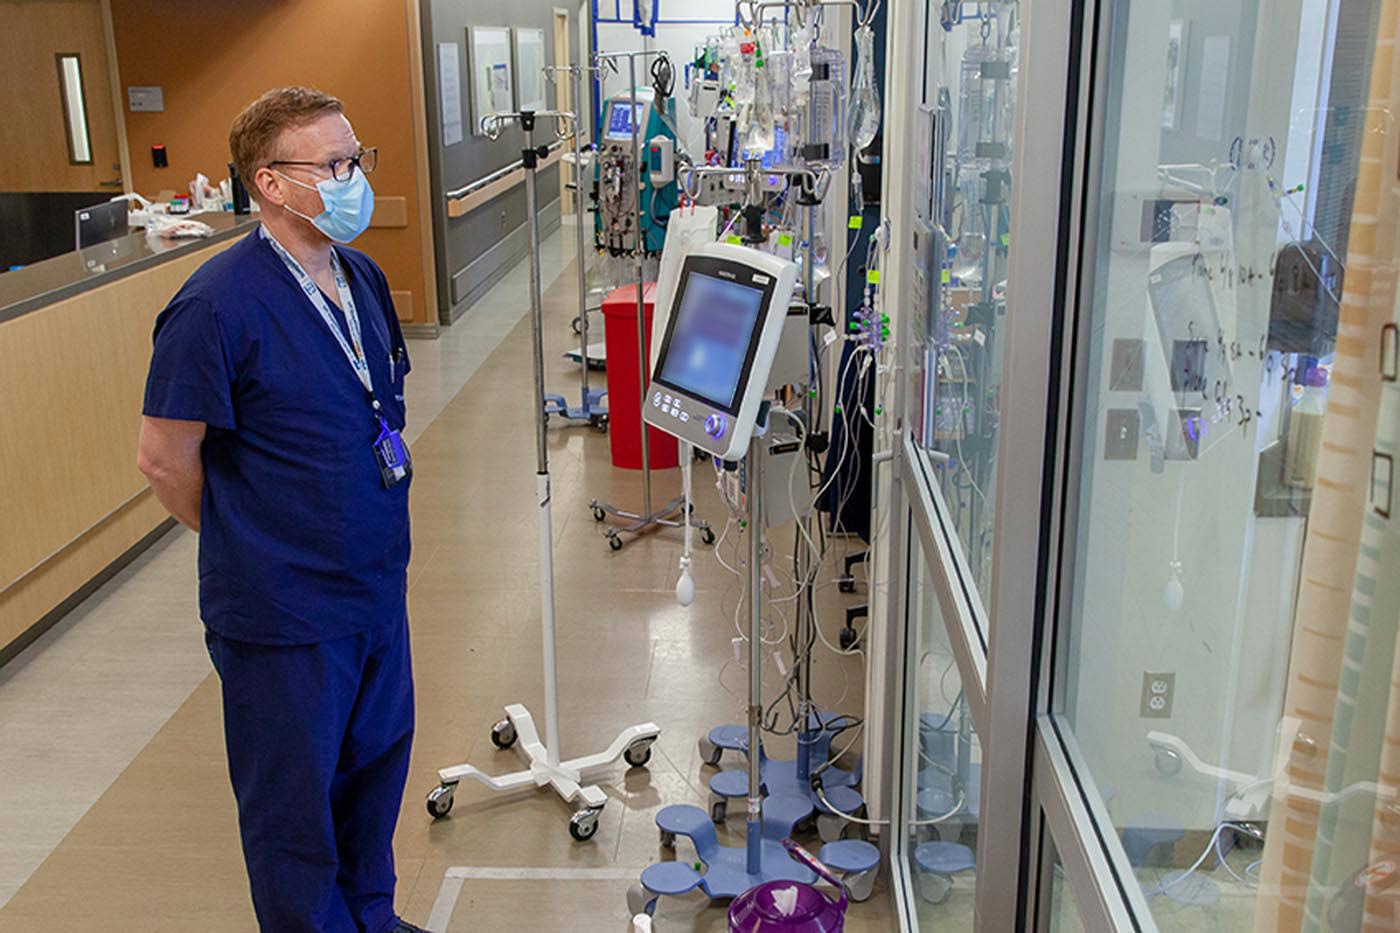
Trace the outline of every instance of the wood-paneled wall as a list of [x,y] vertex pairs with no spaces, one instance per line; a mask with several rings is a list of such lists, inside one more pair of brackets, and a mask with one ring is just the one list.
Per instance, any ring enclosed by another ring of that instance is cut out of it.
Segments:
[[5,399],[4,440],[0,445],[0,528],[0,649],[12,642],[150,532],[166,517],[135,465],[142,399],[154,320],[176,290],[200,264],[237,240],[228,240],[0,324],[0,398]]

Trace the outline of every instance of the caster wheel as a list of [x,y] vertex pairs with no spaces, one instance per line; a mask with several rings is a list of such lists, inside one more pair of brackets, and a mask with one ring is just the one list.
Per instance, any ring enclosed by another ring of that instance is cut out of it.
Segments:
[[431,791],[426,797],[426,808],[429,815],[435,820],[444,818],[449,814],[453,806],[454,800],[455,785],[443,784]]
[[608,537],[609,548],[614,552],[622,550],[623,543],[620,537],[615,534],[613,534]]
[[595,505],[591,505],[590,510],[595,522],[602,522],[606,516],[605,510],[601,506]]
[[596,431],[601,434],[607,434],[609,429],[608,419],[604,418],[599,418],[593,422],[593,426]]
[[636,768],[644,767],[649,761],[652,754],[650,740],[647,743],[630,746],[624,750],[623,757],[629,766]]
[[498,722],[492,727],[490,735],[493,744],[500,749],[508,749],[514,745],[517,739],[517,734],[515,728],[508,718]]
[[816,826],[819,837],[823,843],[835,842],[842,839],[848,824],[846,820],[829,814],[821,814],[816,819]]
[[844,651],[848,651],[856,646],[858,639],[858,633],[854,628],[846,627],[841,629],[839,636],[839,646]]
[[640,914],[650,915],[654,909],[654,899],[640,883],[635,883],[629,887],[627,894],[627,902],[629,915],[634,917]]
[[843,593],[850,594],[855,592],[855,584],[853,580],[846,578],[842,578],[838,580],[838,590]]
[[590,840],[596,835],[598,828],[598,812],[590,809],[578,811],[570,818],[569,831],[572,838],[577,841],[582,842]]
[[951,879],[944,876],[928,873],[920,873],[916,881],[918,893],[922,899],[931,904],[938,904],[946,900],[951,890],[952,884]]
[[716,540],[714,530],[707,525],[700,529],[700,534],[702,542],[708,546],[712,546]]
[[1181,772],[1183,765],[1182,757],[1172,749],[1157,749],[1154,754],[1154,765],[1159,772],[1165,776],[1174,776]]
[[572,332],[576,335],[581,334],[582,327],[580,318],[576,317],[571,322],[570,327]]
[[710,803],[710,816],[713,823],[721,824],[725,821],[727,813],[727,801],[722,798],[713,798]]
[[659,843],[662,848],[670,850],[674,850],[676,846],[676,838],[673,832],[662,830],[659,834]]
[[698,740],[698,749],[700,758],[703,762],[712,766],[718,766],[722,756],[723,750],[715,745],[706,737],[703,737]]

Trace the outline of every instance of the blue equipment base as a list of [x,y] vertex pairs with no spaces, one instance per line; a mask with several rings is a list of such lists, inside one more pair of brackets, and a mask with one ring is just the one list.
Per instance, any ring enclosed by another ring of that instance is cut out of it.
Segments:
[[[831,814],[811,786],[810,777],[799,776],[797,760],[770,758],[760,747],[760,776],[765,795],[777,796],[790,795],[807,799],[818,813]],[[848,771],[832,766],[822,771],[823,789],[831,805],[845,813],[854,813],[864,805],[863,798],[856,789],[861,783],[861,769]],[[809,730],[802,735],[808,736],[810,769],[818,768],[829,759],[833,737],[848,720],[843,715],[830,713],[812,713],[809,717]],[[718,801],[747,796],[747,774],[743,771],[723,771],[711,777],[710,788],[716,799],[712,805],[712,815],[723,819],[723,811],[715,806]],[[725,749],[748,755],[747,727],[737,725],[725,725],[712,728],[706,739],[717,752],[711,759],[713,764]]]
[[590,388],[581,398],[582,404],[578,407],[570,407],[563,395],[551,394],[545,396],[545,415],[559,415],[568,420],[584,422],[600,427],[606,424],[608,417],[608,409],[600,403],[607,392],[607,388]]
[[814,883],[815,874],[791,858],[782,846],[782,840],[791,835],[796,825],[811,815],[811,808],[804,797],[774,796],[765,800],[760,845],[760,870],[756,874],[747,871],[747,848],[720,845],[710,815],[700,808],[684,804],[665,807],[654,817],[664,845],[673,846],[677,837],[684,836],[692,840],[701,870],[680,861],[659,862],[642,871],[640,887],[629,893],[629,910],[633,913],[654,913],[659,896],[679,896],[697,888],[713,900],[731,899],[761,883],[778,880]]

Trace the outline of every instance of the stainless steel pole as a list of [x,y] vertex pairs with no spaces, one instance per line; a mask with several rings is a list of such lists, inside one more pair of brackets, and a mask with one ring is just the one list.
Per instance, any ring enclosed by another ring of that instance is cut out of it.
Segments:
[[642,196],[639,127],[637,111],[637,86],[636,65],[637,55],[629,56],[629,96],[631,135],[631,162],[635,192],[634,205],[635,215],[634,228],[638,357],[640,394],[638,415],[641,431],[643,494],[642,518],[649,521],[652,517],[652,496],[650,470],[649,429],[642,415],[646,401],[648,386],[648,352],[645,328],[643,285],[644,271],[645,237],[642,226]]
[[570,67],[574,113],[574,150],[576,177],[576,190],[575,194],[577,283],[579,300],[580,326],[580,360],[582,371],[581,383],[582,395],[581,404],[586,415],[592,415],[589,388],[588,329],[587,286],[585,264],[584,182],[583,152],[580,131],[583,124],[577,115],[582,113],[582,66],[575,65]]
[[748,575],[750,611],[749,640],[748,781],[746,840],[746,865],[749,875],[757,875],[761,870],[762,812],[760,753],[762,713],[761,690],[762,641],[761,637],[763,537],[761,491],[763,487],[761,438],[756,431],[749,443],[746,467],[747,521],[750,538]]
[[537,212],[536,163],[538,156],[533,139],[534,114],[521,114],[526,148],[523,153],[529,254],[529,280],[532,324],[537,461],[537,493],[544,684],[546,705],[545,718],[547,760],[551,768],[559,765],[557,673],[555,641],[555,613],[553,580],[551,498],[547,448],[542,335],[542,307],[539,234]]
[[[806,532],[798,543],[797,569],[803,596],[798,600],[796,625],[798,657],[796,674],[799,700],[796,766],[798,778],[804,781],[810,777],[812,738],[808,723],[812,712],[811,685],[813,626],[817,624],[812,611],[813,606],[811,553],[806,541],[810,540],[811,521],[810,514],[795,517]],[[809,308],[815,303],[815,218],[817,205],[811,204],[807,211],[807,230],[804,261],[805,298]],[[803,400],[804,425],[803,448],[797,454],[805,460],[807,453],[807,439],[814,426],[814,406],[810,389]],[[804,349],[809,362],[809,377],[812,371],[810,336]],[[814,378],[821,378],[820,366]]]

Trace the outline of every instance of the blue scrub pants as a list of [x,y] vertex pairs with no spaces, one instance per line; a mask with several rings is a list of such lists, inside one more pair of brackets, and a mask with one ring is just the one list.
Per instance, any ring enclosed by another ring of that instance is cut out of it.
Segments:
[[227,752],[253,902],[261,930],[279,933],[386,933],[398,923],[393,904],[395,881],[392,841],[406,780],[415,718],[407,623],[403,621],[342,639],[301,646],[271,646],[226,639],[206,629],[206,641],[222,687]]

